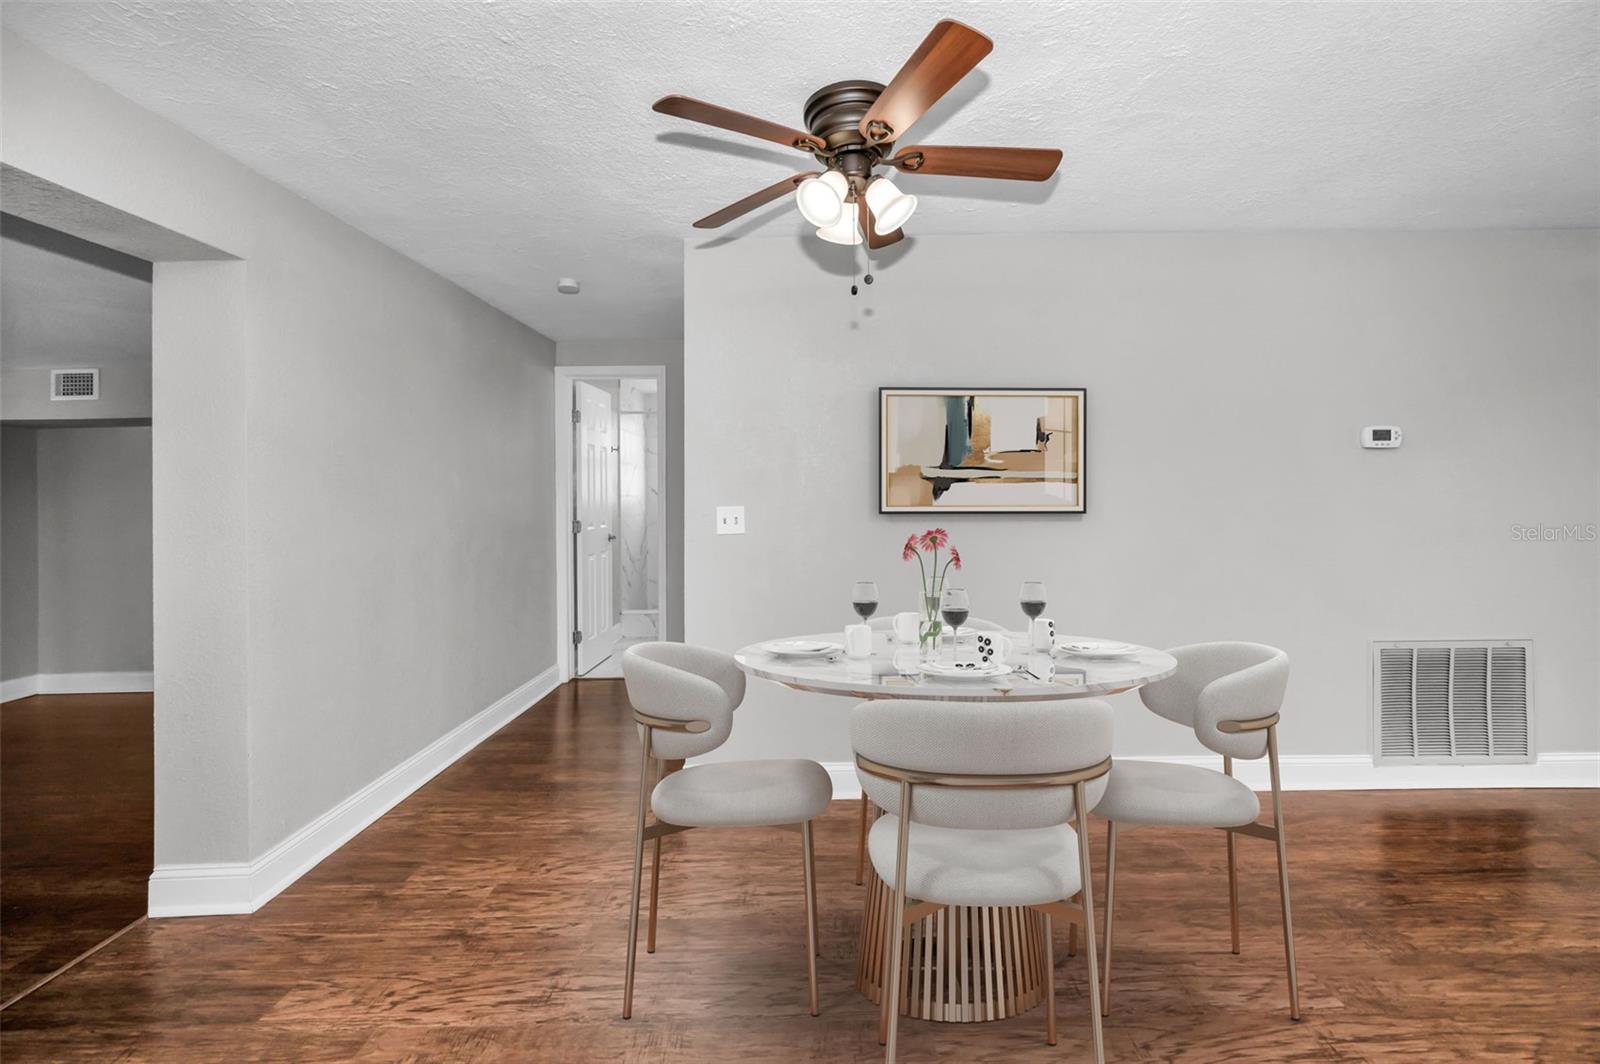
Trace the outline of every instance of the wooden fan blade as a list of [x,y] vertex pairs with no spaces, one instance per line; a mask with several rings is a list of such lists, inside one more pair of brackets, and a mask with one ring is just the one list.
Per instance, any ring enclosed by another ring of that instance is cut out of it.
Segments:
[[863,196],[857,196],[858,221],[869,248],[874,250],[892,245],[904,238],[903,229],[897,229],[887,235],[879,236],[873,229],[875,219]]
[[808,133],[708,103],[679,95],[669,95],[657,101],[653,106],[654,111],[771,141],[802,150],[826,150],[826,145],[822,140]]
[[963,176],[1028,181],[1045,181],[1055,173],[1062,159],[1062,152],[1058,149],[916,145],[897,150],[895,157],[885,162],[906,172],[933,175]]
[[936,25],[862,118],[858,128],[871,144],[881,144],[898,138],[939,99],[986,56],[992,50],[993,42],[984,35],[959,22],[944,19]]
[[778,199],[794,190],[801,181],[819,175],[814,173],[800,173],[788,177],[719,210],[693,223],[693,227],[702,229],[717,228],[761,206]]

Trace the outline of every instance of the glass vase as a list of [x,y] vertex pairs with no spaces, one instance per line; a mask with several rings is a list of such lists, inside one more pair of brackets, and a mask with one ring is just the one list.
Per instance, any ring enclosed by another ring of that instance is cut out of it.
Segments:
[[920,657],[923,662],[934,661],[943,625],[939,613],[939,596],[924,594],[924,609],[922,619],[919,625],[919,649]]

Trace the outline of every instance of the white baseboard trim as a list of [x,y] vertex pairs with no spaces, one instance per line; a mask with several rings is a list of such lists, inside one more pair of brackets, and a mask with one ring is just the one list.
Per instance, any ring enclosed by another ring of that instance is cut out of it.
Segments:
[[135,671],[131,672],[88,672],[45,674],[37,674],[0,681],[0,703],[40,694],[122,693],[135,692],[150,692],[154,690],[153,671]]
[[254,860],[248,862],[157,866],[149,881],[148,914],[152,917],[241,914],[258,910],[313,867],[442,771],[558,687],[558,668],[551,666],[298,830]]
[[[1600,788],[1600,752],[1560,752],[1541,754],[1536,764],[1450,765],[1394,765],[1375,767],[1369,755],[1285,755],[1279,760],[1284,790],[1486,789],[1519,788]],[[835,800],[860,798],[861,791],[853,762],[833,762],[824,764],[833,782]],[[1265,759],[1234,762],[1235,774],[1257,791],[1270,790],[1269,768]],[[1221,768],[1220,755],[1134,757],[1130,759]]]

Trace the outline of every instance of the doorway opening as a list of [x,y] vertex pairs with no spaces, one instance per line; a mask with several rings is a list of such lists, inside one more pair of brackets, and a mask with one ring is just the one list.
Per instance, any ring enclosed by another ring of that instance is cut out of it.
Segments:
[[0,216],[0,301],[6,323],[0,353],[0,770],[0,862],[5,872],[0,911],[0,1009],[31,992],[144,916],[154,856],[153,552],[151,398],[152,268],[149,262],[8,214]]
[[558,424],[570,420],[571,434],[557,433],[567,446],[558,448],[559,543],[558,654],[563,679],[620,678],[622,653],[631,644],[663,638],[666,550],[664,432],[666,378],[664,366],[586,367],[557,367]]

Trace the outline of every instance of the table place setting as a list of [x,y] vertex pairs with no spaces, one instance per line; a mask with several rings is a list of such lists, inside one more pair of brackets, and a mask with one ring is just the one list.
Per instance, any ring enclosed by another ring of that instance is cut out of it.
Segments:
[[832,633],[779,637],[743,648],[734,657],[745,672],[800,690],[865,698],[916,698],[956,701],[1042,700],[1083,697],[1125,690],[1169,676],[1176,663],[1166,652],[1127,642],[1060,633],[1054,620],[1043,615],[1048,601],[1046,585],[1037,579],[1021,582],[1017,601],[1026,623],[1019,632],[972,615],[969,591],[952,583],[952,576],[962,571],[962,556],[944,529],[936,528],[909,537],[902,546],[901,560],[918,563],[920,609],[900,612],[870,624],[880,605],[879,585],[870,579],[856,582],[850,589],[852,609],[858,620]]

